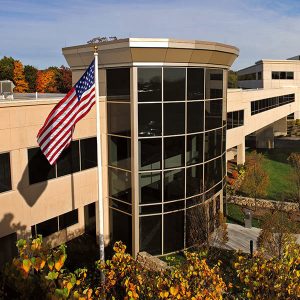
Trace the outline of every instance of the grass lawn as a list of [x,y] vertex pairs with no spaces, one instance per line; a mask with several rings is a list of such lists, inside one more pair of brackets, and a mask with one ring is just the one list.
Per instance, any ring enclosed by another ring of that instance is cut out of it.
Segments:
[[[228,223],[237,224],[243,226],[244,226],[244,214],[241,207],[237,205],[232,203],[228,203],[227,206],[227,221]],[[256,218],[253,218],[252,222],[252,226],[255,227],[260,228],[260,220]]]
[[[265,156],[265,162],[263,167],[268,174],[270,180],[270,184],[267,191],[267,195],[264,197],[267,199],[281,200],[282,197],[289,198],[291,194],[291,190],[294,188],[293,184],[290,179],[291,175],[292,169],[287,160],[288,156],[296,149],[273,149],[268,151],[261,151]],[[250,151],[247,151],[246,155],[250,153]]]

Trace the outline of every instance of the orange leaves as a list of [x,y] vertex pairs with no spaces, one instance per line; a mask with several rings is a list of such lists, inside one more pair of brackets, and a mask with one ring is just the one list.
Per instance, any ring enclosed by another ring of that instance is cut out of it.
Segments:
[[40,71],[40,69],[37,74],[36,86],[37,92],[46,93],[58,92],[56,85],[56,75],[55,70],[51,69],[47,69],[49,70]]
[[13,80],[15,85],[14,92],[23,93],[27,91],[28,89],[28,84],[26,80],[25,79],[24,70],[23,66],[21,62],[17,60],[14,61]]

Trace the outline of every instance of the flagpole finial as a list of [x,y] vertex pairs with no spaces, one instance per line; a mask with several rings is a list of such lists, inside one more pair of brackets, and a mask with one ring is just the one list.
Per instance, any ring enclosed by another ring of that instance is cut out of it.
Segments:
[[95,54],[98,50],[98,46],[95,45],[94,48]]

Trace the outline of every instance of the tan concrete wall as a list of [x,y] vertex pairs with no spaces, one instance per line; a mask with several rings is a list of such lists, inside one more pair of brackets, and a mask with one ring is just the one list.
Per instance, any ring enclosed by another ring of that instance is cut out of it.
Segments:
[[[67,235],[71,236],[70,231],[80,234],[84,228],[84,212],[83,207],[88,204],[97,201],[98,197],[97,192],[97,168],[90,169],[43,182],[29,185],[28,172],[28,165],[27,149],[31,147],[37,147],[36,136],[38,131],[49,113],[58,101],[52,101],[48,100],[36,101],[32,100],[30,101],[15,101],[8,103],[0,103],[0,153],[7,152],[11,153],[12,190],[4,193],[0,193],[0,237],[7,235],[13,232],[17,231],[19,235],[23,233],[29,233],[32,225],[65,213],[77,208],[79,209],[79,223],[57,234],[58,237],[57,242],[67,240]],[[89,114],[76,125],[73,137],[73,140],[96,136],[95,106]],[[107,178],[106,174],[107,162],[107,152],[106,139],[104,135],[106,131],[106,120],[105,103],[101,100],[101,116],[103,163],[103,188],[104,200],[107,196]],[[106,205],[105,218],[106,225],[108,221],[108,209]],[[108,231],[104,234],[108,238]],[[108,230],[108,225],[104,227]]]
[[[300,88],[292,87],[286,87],[284,88],[252,90],[246,90],[236,89],[232,90],[228,89],[227,96],[227,112],[235,111],[244,109],[244,126],[231,129],[227,131],[227,135],[226,146],[227,150],[238,145],[243,143],[245,136],[271,124],[285,117],[289,114],[300,110]],[[295,93],[295,102],[279,107],[251,116],[251,101],[283,95]]]

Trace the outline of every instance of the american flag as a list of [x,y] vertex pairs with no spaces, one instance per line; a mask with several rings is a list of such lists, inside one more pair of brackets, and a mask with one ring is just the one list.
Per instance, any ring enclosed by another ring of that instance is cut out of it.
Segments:
[[69,92],[53,109],[48,116],[42,127],[39,131],[37,137],[37,141],[41,150],[52,166],[55,163],[62,152],[66,148],[70,145],[72,138],[72,134],[75,128],[75,124],[87,114],[95,103],[95,61],[93,61],[81,78]]

